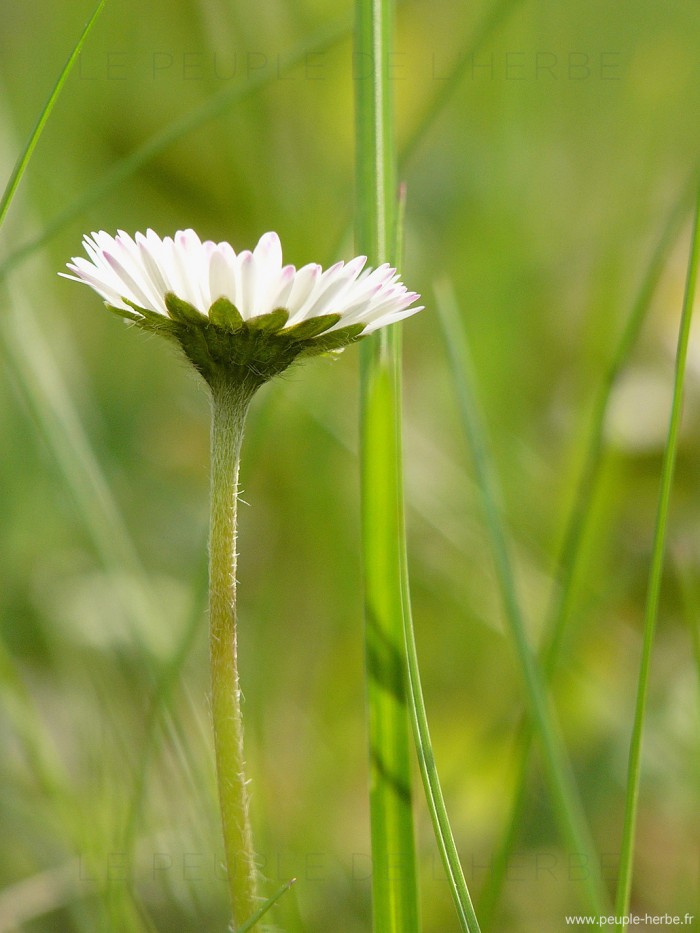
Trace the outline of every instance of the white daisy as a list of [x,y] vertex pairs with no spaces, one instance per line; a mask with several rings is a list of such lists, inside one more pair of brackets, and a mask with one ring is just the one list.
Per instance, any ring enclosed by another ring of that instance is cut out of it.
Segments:
[[229,243],[202,242],[193,230],[178,231],[174,236],[161,239],[150,228],[145,235],[137,232],[134,238],[120,230],[115,238],[103,231],[84,237],[84,247],[89,258],[76,257],[67,265],[72,274],[60,274],[91,286],[115,310],[134,320],[152,313],[173,319],[171,295],[195,309],[206,319],[219,299],[227,299],[245,323],[282,309],[288,316],[276,332],[292,334],[294,326],[324,317],[328,326],[317,333],[337,331],[352,326],[355,336],[364,335],[416,313],[423,308],[412,306],[419,296],[405,288],[394,268],[386,263],[373,270],[364,268],[367,257],[358,257],[346,263],[340,261],[325,271],[315,263],[297,269],[292,265],[283,265],[281,244],[276,232],[264,233],[254,250],[236,253]]

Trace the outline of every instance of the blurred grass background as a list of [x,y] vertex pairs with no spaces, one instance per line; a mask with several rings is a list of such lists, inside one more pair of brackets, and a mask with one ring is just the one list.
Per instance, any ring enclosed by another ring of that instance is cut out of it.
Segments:
[[[224,929],[226,909],[208,720],[206,627],[201,598],[207,513],[208,420],[206,395],[170,348],[122,328],[88,291],[55,277],[87,231],[154,228],[163,236],[184,225],[243,249],[269,228],[280,232],[287,262],[329,261],[352,255],[353,139],[350,7],[321,1],[249,7],[233,1],[113,3],[105,9],[62,95],[3,229],[0,261],[38,234],[135,148],[215,95],[259,84],[258,90],[180,139],[73,218],[9,272],[2,286],[0,394],[0,576],[1,780],[0,931],[191,931]],[[698,158],[700,11],[688,3],[514,2],[467,62],[461,81],[439,113],[433,107],[492,6],[410,1],[399,5],[395,70],[399,146],[408,144],[427,112],[435,118],[401,169],[408,186],[406,283],[423,293],[428,310],[405,325],[406,481],[414,611],[436,753],[469,885],[477,896],[502,833],[517,763],[512,740],[524,700],[508,642],[432,298],[434,279],[448,275],[461,303],[505,497],[521,592],[533,639],[537,639],[554,583],[554,564],[582,460],[591,405],[660,233]],[[300,881],[277,918],[288,930],[369,930],[369,863],[357,484],[357,353],[350,349],[337,361],[306,365],[262,390],[253,407],[244,454],[240,576],[241,662],[258,844],[272,888],[295,875]],[[604,470],[578,570],[571,626],[553,690],[608,879],[614,881],[645,591],[687,250],[684,234],[668,253],[642,336],[614,392],[607,422]],[[693,343],[652,687],[633,904],[638,912],[700,913],[699,710],[697,631],[700,620],[700,336]],[[91,8],[86,4],[5,3],[0,38],[0,161],[5,178]],[[555,933],[579,906],[576,860],[560,844],[538,765],[532,772],[527,818],[494,928],[512,933]],[[426,933],[458,929],[421,800],[417,806]],[[345,17],[347,36],[288,69],[291,56]]]

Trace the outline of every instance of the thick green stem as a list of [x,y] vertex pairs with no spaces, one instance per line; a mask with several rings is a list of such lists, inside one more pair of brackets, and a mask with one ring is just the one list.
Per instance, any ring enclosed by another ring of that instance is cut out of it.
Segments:
[[253,849],[243,745],[243,727],[237,657],[236,596],[236,559],[238,483],[240,452],[246,414],[252,392],[238,384],[224,380],[212,385],[211,477],[211,517],[209,555],[210,565],[210,592],[209,599],[213,726],[219,794],[229,890],[235,926],[243,924],[260,906],[257,896],[257,871]]
[[[420,918],[412,806],[411,738],[407,707],[407,673],[402,610],[399,515],[401,507],[400,403],[397,379],[400,360],[397,336],[384,330],[361,347],[361,456],[365,625],[370,766],[370,800],[373,930],[377,933],[419,933]],[[356,0],[355,57],[356,128],[356,247],[375,266],[394,257],[396,221],[395,160],[392,89],[390,80],[393,21],[393,0]]]

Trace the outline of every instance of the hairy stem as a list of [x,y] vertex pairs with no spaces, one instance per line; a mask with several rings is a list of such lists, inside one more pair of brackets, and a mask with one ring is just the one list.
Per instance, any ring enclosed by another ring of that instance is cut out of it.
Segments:
[[242,924],[260,907],[257,896],[257,871],[253,849],[243,745],[243,727],[237,657],[236,595],[236,560],[238,483],[240,452],[246,414],[252,393],[227,379],[212,385],[211,478],[211,516],[209,549],[210,571],[209,611],[213,725],[219,795],[229,889],[235,926]]

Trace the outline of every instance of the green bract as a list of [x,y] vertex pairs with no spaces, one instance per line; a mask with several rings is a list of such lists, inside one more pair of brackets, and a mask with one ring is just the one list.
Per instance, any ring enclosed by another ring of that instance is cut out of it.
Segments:
[[205,315],[170,291],[164,298],[169,317],[145,308],[125,299],[133,311],[107,304],[108,309],[146,331],[157,334],[177,343],[208,384],[226,378],[255,389],[286,369],[297,359],[336,352],[362,338],[364,325],[359,323],[329,331],[341,319],[339,314],[325,314],[288,327],[289,312],[281,308],[245,321],[235,306],[226,298],[218,298]]

